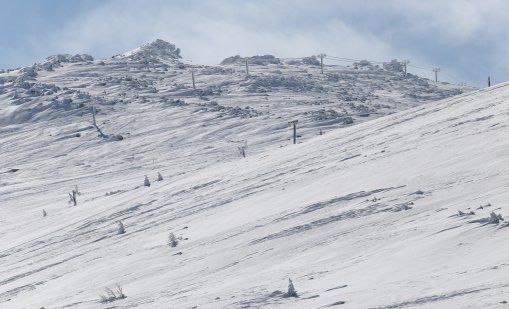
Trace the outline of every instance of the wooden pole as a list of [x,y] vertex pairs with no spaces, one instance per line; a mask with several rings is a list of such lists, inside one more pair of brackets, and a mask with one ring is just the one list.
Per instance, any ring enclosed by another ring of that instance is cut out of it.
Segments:
[[95,106],[96,105],[92,104],[92,109],[93,123],[94,127],[97,127],[96,123],[96,119],[95,115],[96,113]]
[[195,82],[194,69],[191,70],[192,76],[192,81],[193,89],[196,89],[195,84]]
[[322,74],[324,73],[323,68],[323,59],[325,56],[326,55],[322,53],[320,54],[320,58],[321,74]]
[[296,123],[297,125],[298,120],[294,120],[294,121],[287,122],[290,124],[293,124],[293,144],[296,144],[297,134],[296,127]]

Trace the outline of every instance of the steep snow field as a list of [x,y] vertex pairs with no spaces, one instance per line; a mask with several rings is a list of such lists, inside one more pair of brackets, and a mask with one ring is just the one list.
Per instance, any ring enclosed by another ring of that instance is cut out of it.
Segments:
[[[506,137],[509,130],[508,85],[502,85],[460,95],[434,103],[420,104],[468,90],[376,69],[381,79],[364,76],[359,68],[336,68],[342,77],[355,79],[356,86],[341,87],[321,74],[299,75],[299,70],[320,70],[295,64],[253,66],[248,79],[231,63],[215,67],[196,67],[197,90],[189,86],[188,65],[178,59],[179,52],[158,41],[156,52],[141,48],[106,61],[66,62],[50,71],[35,68],[21,79],[19,71],[2,73],[0,101],[0,308],[265,308],[508,308],[509,251],[505,247],[508,230],[503,217],[507,216],[509,147]],[[100,296],[119,283],[126,298],[100,304]],[[299,119],[299,143],[293,146],[287,121]],[[331,122],[309,116],[325,107],[336,111]],[[90,102],[98,108],[97,123],[105,136],[101,138],[91,125]],[[284,298],[290,277],[300,297]],[[77,206],[68,205],[68,195],[78,184]],[[294,81],[278,85],[275,69]],[[247,141],[247,158],[239,158],[237,148]],[[167,245],[170,232],[178,237],[177,247]],[[354,101],[344,101],[343,91],[356,95]],[[117,234],[118,220],[124,223],[126,234]],[[269,75],[261,93],[255,85]],[[352,114],[355,126],[340,120]],[[143,186],[144,174],[151,180],[151,187]],[[161,44],[175,55],[159,52]],[[375,107],[383,99],[388,107]],[[313,89],[320,80],[325,88]],[[158,171],[165,179],[156,182]]]

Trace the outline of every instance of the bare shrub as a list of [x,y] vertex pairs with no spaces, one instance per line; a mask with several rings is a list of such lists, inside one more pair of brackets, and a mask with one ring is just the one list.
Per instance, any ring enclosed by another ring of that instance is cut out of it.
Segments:
[[240,157],[245,158],[246,156],[247,145],[247,141],[244,141],[244,144],[240,146],[236,147],[238,148],[238,153]]
[[126,298],[127,297],[123,294],[123,290],[120,285],[116,284],[114,288],[115,289],[112,289],[108,287],[105,288],[105,294],[101,295],[99,301],[102,303],[114,302],[113,301]]
[[69,193],[69,198],[68,204],[73,204],[75,207],[77,204],[77,196],[82,194],[81,193],[80,191],[79,193],[78,186],[76,185],[74,190],[71,191],[71,193]]
[[77,192],[74,190],[73,189],[71,193],[69,193],[69,198],[70,198],[68,202],[68,204],[73,204],[75,207],[77,204]]

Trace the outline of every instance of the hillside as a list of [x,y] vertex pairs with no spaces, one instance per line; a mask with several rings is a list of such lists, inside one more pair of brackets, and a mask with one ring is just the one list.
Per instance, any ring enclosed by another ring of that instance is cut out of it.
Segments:
[[[506,308],[507,275],[506,222],[499,220],[507,215],[509,143],[504,138],[508,132],[507,85],[501,85],[422,105],[464,90],[453,85],[441,84],[375,67],[327,68],[336,72],[319,75],[319,68],[297,63],[252,65],[249,78],[241,70],[242,59],[232,59],[217,67],[194,66],[197,89],[193,89],[188,72],[191,65],[180,59],[180,51],[158,42],[173,53],[152,53],[143,48],[103,61],[58,62],[49,72],[44,67],[1,73],[0,182],[0,302],[1,308],[296,308]],[[99,295],[116,284],[121,285],[127,298],[101,305]],[[299,118],[299,144],[292,146],[287,121]],[[325,107],[341,115],[329,120],[312,118]],[[104,136],[91,126],[90,101],[98,108],[97,123]],[[283,298],[290,277],[300,298]],[[77,206],[68,205],[68,194],[78,184]],[[170,231],[180,239],[176,248],[167,245]],[[248,144],[246,158],[239,158],[236,147]],[[116,234],[119,219],[124,223],[126,234]],[[144,174],[152,181],[150,187],[143,186]],[[354,125],[340,121],[350,114]],[[30,96],[32,89],[43,89],[38,95]],[[165,179],[156,182],[158,171]]]
[[[187,111],[209,113],[216,117],[255,118],[263,127],[280,119],[284,122],[297,117],[315,132],[320,128],[328,129],[357,123],[428,102],[434,101],[473,90],[471,87],[434,82],[411,74],[404,76],[402,66],[397,62],[387,63],[384,68],[362,61],[349,66],[327,65],[321,75],[318,59],[310,57],[300,59],[280,59],[269,55],[244,58],[238,56],[225,59],[220,66],[196,65],[182,58],[180,50],[170,43],[159,40],[126,53],[115,56],[108,60],[95,60],[91,55],[57,55],[49,57],[44,61],[18,70],[0,70],[0,99],[2,103],[0,122],[1,126],[59,118],[71,115],[81,117],[91,113],[91,102],[96,104],[103,116],[120,109],[126,110],[130,105],[144,105],[188,106]],[[249,62],[249,75],[245,69],[245,59]],[[192,80],[193,70],[195,78],[195,89]]]

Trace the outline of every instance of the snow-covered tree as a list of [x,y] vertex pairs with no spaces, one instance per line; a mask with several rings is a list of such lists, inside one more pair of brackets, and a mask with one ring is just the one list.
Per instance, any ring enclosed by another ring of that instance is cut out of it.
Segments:
[[119,221],[118,224],[118,234],[123,234],[125,233],[125,229],[123,224],[122,221]]
[[498,224],[499,222],[504,220],[502,216],[500,215],[502,214],[496,214],[492,211],[490,214],[490,220],[489,222],[491,223]]
[[170,233],[169,235],[168,242],[169,246],[172,247],[176,247],[178,245],[178,241],[175,236],[174,233]]
[[404,64],[395,59],[394,59],[391,61],[383,64],[383,68],[386,70],[396,72],[403,72],[404,70]]
[[320,65],[320,61],[315,57],[317,56],[312,56],[308,57],[305,57],[302,59],[302,63],[308,65],[318,66]]
[[298,295],[293,284],[292,280],[289,278],[288,290],[287,293],[284,294],[284,297],[298,297]]

